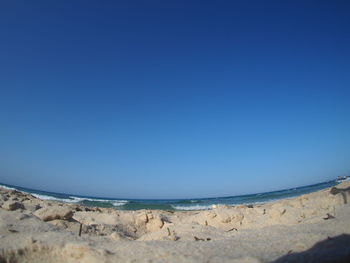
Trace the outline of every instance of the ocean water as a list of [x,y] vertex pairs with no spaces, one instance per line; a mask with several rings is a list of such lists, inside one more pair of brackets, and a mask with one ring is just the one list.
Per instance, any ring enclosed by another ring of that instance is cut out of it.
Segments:
[[154,209],[167,210],[178,210],[182,211],[187,210],[202,210],[211,208],[212,205],[230,205],[263,203],[285,198],[289,198],[316,191],[337,185],[339,182],[335,180],[325,182],[306,186],[276,191],[246,195],[209,198],[187,199],[127,199],[105,198],[58,193],[35,190],[22,187],[5,184],[0,183],[0,187],[16,190],[32,194],[34,196],[41,199],[81,204],[87,206],[102,207],[106,207],[124,210]]

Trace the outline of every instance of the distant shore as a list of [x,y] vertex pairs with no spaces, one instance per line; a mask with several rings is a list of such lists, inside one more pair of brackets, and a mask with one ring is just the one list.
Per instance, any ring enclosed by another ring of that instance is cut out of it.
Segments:
[[244,262],[248,263],[265,262],[345,262],[350,259],[350,180],[333,187],[292,198],[284,199],[263,204],[227,206],[221,205],[211,209],[195,211],[171,211],[142,209],[135,211],[125,211],[112,208],[91,207],[75,203],[64,203],[51,200],[42,200],[30,194],[0,187],[0,262],[144,262]]

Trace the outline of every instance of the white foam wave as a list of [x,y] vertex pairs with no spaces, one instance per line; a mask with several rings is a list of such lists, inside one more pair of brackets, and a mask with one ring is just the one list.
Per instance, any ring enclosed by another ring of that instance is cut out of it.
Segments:
[[121,206],[126,204],[127,203],[129,202],[126,200],[117,200],[119,201],[114,201],[112,202],[113,206]]
[[211,208],[211,205],[189,205],[185,206],[181,205],[171,205],[174,209],[179,210],[206,210]]
[[0,185],[0,187],[8,190],[18,190],[16,189],[11,187],[3,186],[5,185]]
[[130,201],[124,200],[120,200],[102,199],[98,199],[79,197],[73,196],[69,196],[69,199],[61,198],[57,198],[52,196],[37,194],[31,193],[34,197],[45,200],[56,201],[64,202],[69,203],[77,203],[85,201],[102,202],[108,202],[112,204],[114,206],[120,206],[124,205]]
[[126,200],[119,200],[103,199],[99,199],[89,198],[81,197],[69,196],[76,202],[88,201],[97,202],[108,202],[112,203],[113,206],[121,206],[129,202]]
[[33,193],[29,193],[32,195],[37,198],[44,200],[58,201],[63,202],[73,203],[78,202],[72,199],[58,198],[52,196],[37,194]]
[[101,202],[109,202],[113,200],[107,199],[97,199],[91,198],[79,197],[71,196],[68,198],[71,198],[77,202],[86,201],[92,201],[96,202],[94,201]]

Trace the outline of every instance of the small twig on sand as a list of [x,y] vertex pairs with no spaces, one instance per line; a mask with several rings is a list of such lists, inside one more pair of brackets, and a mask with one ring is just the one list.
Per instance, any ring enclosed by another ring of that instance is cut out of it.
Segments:
[[195,235],[194,237],[195,241],[210,241],[211,239],[212,238],[207,238],[205,239],[196,237]]
[[226,231],[227,232],[234,231],[232,230],[238,231],[237,228],[233,228]]
[[335,217],[328,213],[327,212],[327,216],[324,218],[322,219],[326,220],[330,219],[334,219]]
[[81,236],[82,228],[82,223],[80,223],[79,232],[79,236]]

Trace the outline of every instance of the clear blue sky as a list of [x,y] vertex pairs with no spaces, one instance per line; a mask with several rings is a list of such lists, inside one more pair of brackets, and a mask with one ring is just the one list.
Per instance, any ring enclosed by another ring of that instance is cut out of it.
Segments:
[[261,192],[321,182],[350,172],[350,1],[85,1],[79,1],[1,1],[0,6],[0,182],[50,191],[100,196],[134,198],[176,198],[222,196]]

